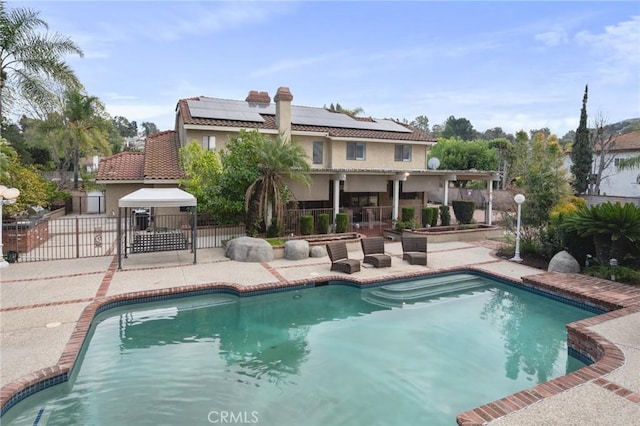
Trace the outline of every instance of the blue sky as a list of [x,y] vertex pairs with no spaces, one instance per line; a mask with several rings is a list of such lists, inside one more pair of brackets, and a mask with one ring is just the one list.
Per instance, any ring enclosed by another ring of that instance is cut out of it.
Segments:
[[284,1],[278,2],[256,1],[138,1],[9,1],[9,7],[29,7],[40,12],[50,29],[71,37],[85,51],[85,57],[68,59],[90,95],[99,96],[112,116],[121,115],[138,122],[152,121],[162,130],[173,129],[177,100],[200,95],[231,99],[244,99],[249,90],[267,91],[272,97],[279,86],[290,87],[296,105],[321,107],[336,102],[347,108],[361,107],[367,117],[409,119],[426,114],[431,125],[444,123],[450,115],[467,118],[479,132],[499,126],[508,132],[546,127],[559,136],[577,128],[585,84],[589,85],[588,111],[591,119],[600,114],[609,123],[640,116],[640,1],[507,2],[359,1]]

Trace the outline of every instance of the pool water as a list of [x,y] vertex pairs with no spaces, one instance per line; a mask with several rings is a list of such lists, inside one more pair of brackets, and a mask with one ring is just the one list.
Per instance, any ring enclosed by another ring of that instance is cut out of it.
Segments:
[[2,419],[4,425],[174,425],[221,424],[296,425],[454,425],[457,414],[575,370],[585,365],[567,354],[565,324],[595,315],[587,311],[479,276],[458,274],[453,281],[451,276],[428,278],[364,289],[343,285],[331,285],[250,297],[215,294],[128,306],[103,312],[97,318],[70,381],[42,391],[18,403]]

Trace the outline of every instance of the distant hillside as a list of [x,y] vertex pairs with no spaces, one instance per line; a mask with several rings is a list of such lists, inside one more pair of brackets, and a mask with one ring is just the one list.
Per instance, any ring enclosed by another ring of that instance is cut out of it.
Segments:
[[606,125],[604,129],[606,134],[623,134],[628,133],[634,131],[640,130],[640,118],[634,118],[632,119],[628,119],[612,124]]

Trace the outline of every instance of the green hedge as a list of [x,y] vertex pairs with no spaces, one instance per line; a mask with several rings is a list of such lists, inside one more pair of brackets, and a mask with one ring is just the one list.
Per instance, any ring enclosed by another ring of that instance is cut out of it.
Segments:
[[404,222],[409,222],[414,220],[415,216],[415,208],[413,207],[403,207],[401,211],[401,220]]
[[319,214],[317,218],[317,223],[316,225],[318,234],[328,234],[329,226],[329,218],[330,218],[329,214]]
[[433,212],[432,217],[431,226],[433,227],[437,226],[438,223],[439,211],[438,207],[430,207],[430,210],[431,208]]
[[345,233],[348,231],[349,223],[349,217],[347,213],[338,213],[336,216],[336,233]]
[[444,226],[448,226],[451,224],[451,220],[450,209],[448,205],[441,205],[443,206],[439,206],[440,216],[441,225]]
[[475,207],[475,202],[470,200],[453,200],[452,205],[456,219],[461,224],[468,224],[472,223]]
[[426,227],[431,225],[433,212],[431,208],[422,208],[422,227]]
[[314,217],[311,215],[304,215],[300,217],[300,227],[301,235],[309,235],[313,234],[313,223]]

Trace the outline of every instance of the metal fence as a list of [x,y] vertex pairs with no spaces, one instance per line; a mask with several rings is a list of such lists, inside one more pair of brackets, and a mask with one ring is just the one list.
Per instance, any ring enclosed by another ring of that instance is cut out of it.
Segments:
[[[18,262],[26,262],[106,256],[117,254],[117,217],[99,215],[101,216],[86,216],[66,217],[53,219],[45,218],[4,222],[2,235],[4,255],[13,259],[16,254]],[[136,235],[150,235],[177,232],[182,232],[188,239],[187,249],[192,247],[190,227],[191,220],[188,215],[159,215],[147,218],[146,223],[143,218],[132,216],[123,220],[122,228],[124,232],[122,242],[124,251],[128,253],[133,251],[133,244]],[[197,248],[210,248],[221,247],[224,241],[236,237],[245,235],[245,225],[229,226],[212,226],[205,223],[197,227]]]
[[[384,229],[392,228],[392,215],[393,209],[390,205],[380,207],[363,207],[345,208],[340,210],[341,213],[346,213],[349,217],[349,221],[350,231],[357,232],[370,236],[382,235]],[[314,217],[314,228],[317,232],[318,216],[321,214],[329,214],[329,222],[332,226],[335,220],[332,208],[324,208],[322,209],[305,209],[289,210],[285,212],[285,226],[284,231],[285,235],[300,235],[300,218],[305,215],[310,215]]]
[[[50,218],[39,218],[31,220],[21,220],[3,223],[3,248],[6,256],[9,252],[17,254],[19,262],[25,262],[107,256],[117,254],[117,228],[118,218],[111,215],[85,215],[72,217]],[[129,217],[122,219],[123,241],[123,254],[150,250],[149,243],[156,250],[157,241],[175,241],[168,235],[178,233],[184,236],[188,250],[192,247],[191,234],[192,215],[188,214],[168,215],[148,215],[132,213]],[[349,215],[349,231],[371,236],[382,235],[384,230],[393,227],[392,218],[393,209],[390,205],[380,207],[357,207],[340,209]],[[213,221],[205,216],[198,216],[197,248],[211,248],[222,247],[225,241],[237,237],[246,235],[244,225],[228,226],[215,226]],[[316,228],[319,214],[328,214],[331,226],[335,220],[332,208],[288,210],[285,214],[284,232],[287,237],[292,234],[300,236],[300,217],[304,215],[313,215]],[[420,223],[421,207],[415,207],[416,220]],[[141,241],[145,243],[144,247],[134,246]],[[169,251],[173,247],[165,247]]]

